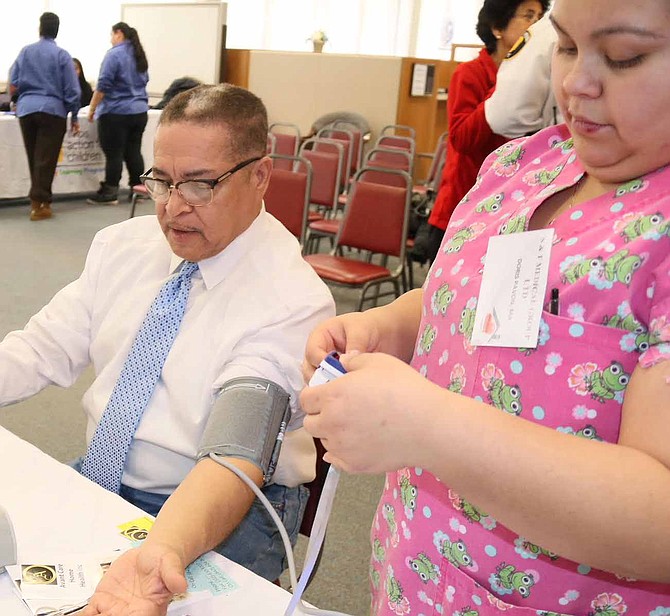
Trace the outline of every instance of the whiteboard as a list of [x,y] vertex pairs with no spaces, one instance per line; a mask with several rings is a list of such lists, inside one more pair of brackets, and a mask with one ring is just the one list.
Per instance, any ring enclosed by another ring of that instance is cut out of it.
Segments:
[[222,59],[225,47],[226,2],[193,2],[189,3],[154,3],[122,4],[122,20],[137,30],[149,64],[149,81],[147,90],[150,97],[160,97],[174,79],[189,76],[210,84],[220,83],[221,79]]

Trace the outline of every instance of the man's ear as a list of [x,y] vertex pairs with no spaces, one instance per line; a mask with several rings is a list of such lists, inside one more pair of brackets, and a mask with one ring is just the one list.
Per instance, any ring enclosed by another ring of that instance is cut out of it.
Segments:
[[273,166],[271,158],[265,155],[262,159],[257,162],[253,171],[252,175],[255,186],[261,192],[261,196],[265,194],[269,183]]

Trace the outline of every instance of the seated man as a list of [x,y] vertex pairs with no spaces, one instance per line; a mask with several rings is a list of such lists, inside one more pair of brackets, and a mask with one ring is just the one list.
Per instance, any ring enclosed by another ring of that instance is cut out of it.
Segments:
[[[155,139],[153,168],[145,175],[148,189],[155,199],[157,216],[134,218],[100,231],[93,241],[81,277],[60,291],[21,331],[10,333],[0,345],[0,406],[27,398],[50,384],[69,387],[91,362],[97,376],[82,400],[88,419],[88,451],[78,466],[83,474],[152,514],[161,513],[143,546],[123,555],[104,577],[118,588],[97,592],[95,601],[144,601],[144,596],[124,596],[122,580],[145,576],[147,583],[140,585],[163,612],[173,591],[185,588],[184,567],[204,552],[217,546],[221,553],[269,579],[276,579],[284,568],[284,549],[268,512],[253,504],[253,494],[232,472],[206,457],[223,431],[228,437],[248,424],[258,399],[244,393],[260,383],[273,394],[267,404],[290,405],[293,411],[274,475],[256,459],[246,459],[243,442],[229,460],[263,487],[295,541],[307,495],[303,484],[314,478],[315,452],[312,438],[301,428],[302,416],[297,411],[297,392],[304,386],[300,368],[306,338],[315,325],[334,314],[334,302],[328,290],[302,258],[297,240],[265,210],[262,201],[273,165],[266,155],[267,115],[263,102],[247,90],[229,85],[201,86],[176,96],[163,110]],[[232,380],[239,393],[227,396]]]

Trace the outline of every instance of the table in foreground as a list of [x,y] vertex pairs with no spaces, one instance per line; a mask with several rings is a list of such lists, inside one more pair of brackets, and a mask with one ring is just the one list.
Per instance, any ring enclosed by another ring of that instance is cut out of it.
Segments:
[[[91,482],[69,467],[58,462],[32,445],[0,427],[0,501],[10,515],[15,528],[19,563],[40,553],[71,555],[78,553],[103,553],[120,546],[119,525],[146,515],[139,509]],[[181,607],[175,602],[168,613],[172,616],[211,616],[229,613],[238,616],[282,616],[290,598],[289,593],[231,561],[217,555],[217,563],[223,571],[235,584],[236,588],[202,602]],[[6,572],[0,575],[0,615],[5,616],[29,616],[30,612],[14,592],[12,582]]]

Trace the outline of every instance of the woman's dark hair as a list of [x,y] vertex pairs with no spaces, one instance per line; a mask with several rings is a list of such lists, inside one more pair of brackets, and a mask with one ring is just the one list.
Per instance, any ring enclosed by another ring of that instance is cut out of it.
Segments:
[[84,72],[83,67],[80,60],[77,58],[73,57],[72,59],[74,64],[76,65],[79,71],[80,76],[85,80],[85,76]]
[[83,67],[79,59],[73,57],[72,59],[74,64],[78,67],[79,70],[78,79],[81,91],[81,95],[80,102],[82,107],[89,105],[92,98],[92,88],[90,84],[86,80],[84,72]]
[[[494,53],[497,48],[497,40],[492,31],[493,28],[497,29],[504,30],[515,15],[518,8],[525,0],[485,0],[482,8],[479,13],[476,29],[476,33],[484,43],[487,50],[490,54]],[[550,6],[551,0],[538,0],[542,8],[542,14],[546,13]]]
[[59,17],[55,13],[49,12],[45,12],[40,17],[39,35],[43,37],[54,39],[56,38],[59,30]]
[[134,54],[136,62],[137,71],[141,73],[148,71],[148,61],[145,53],[140,41],[137,31],[124,22],[118,22],[112,26],[112,32],[121,31],[125,39],[131,42],[134,50]]

